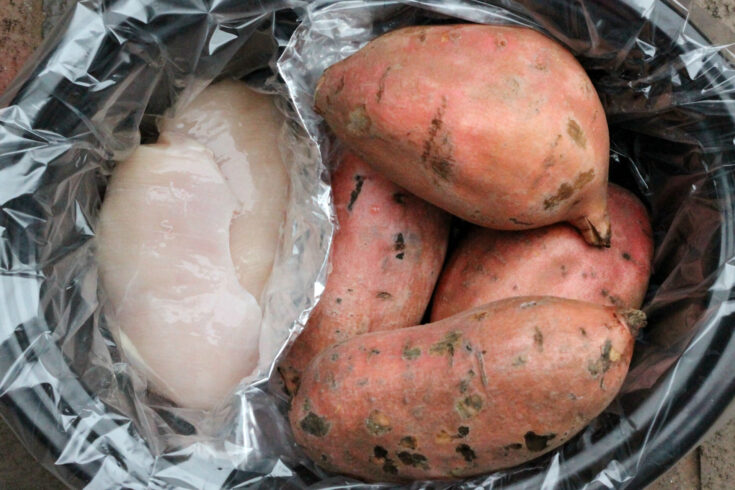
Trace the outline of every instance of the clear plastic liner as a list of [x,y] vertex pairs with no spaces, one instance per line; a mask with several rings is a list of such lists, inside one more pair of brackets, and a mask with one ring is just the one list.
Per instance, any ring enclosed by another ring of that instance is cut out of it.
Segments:
[[[333,152],[326,126],[312,109],[313,90],[322,71],[378,35],[405,25],[456,22],[475,22],[531,26],[558,40],[573,52],[588,71],[606,108],[611,134],[611,180],[637,192],[652,212],[655,246],[654,272],[645,304],[650,326],[640,334],[629,376],[619,398],[583,432],[558,450],[525,465],[463,482],[415,482],[411,488],[641,488],[703,438],[735,396],[733,314],[734,259],[735,71],[727,62],[727,46],[713,46],[688,22],[686,4],[650,0],[598,1],[315,1],[263,0],[255,2],[181,0],[176,2],[85,1],[74,7],[2,99],[0,113],[0,413],[36,457],[71,486],[93,488],[379,488],[320,470],[294,445],[286,416],[288,402],[272,366],[300,331],[323,288],[333,224],[326,168]],[[109,330],[94,255],[96,220],[113,163],[129,156],[140,141],[154,141],[156,123],[168,109],[186,106],[212,79],[239,77],[260,91],[276,94],[287,121],[280,139],[291,186],[286,222],[272,273],[261,298],[264,315],[258,368],[219,409],[209,414],[177,407],[147,391],[139,373],[126,364]]]

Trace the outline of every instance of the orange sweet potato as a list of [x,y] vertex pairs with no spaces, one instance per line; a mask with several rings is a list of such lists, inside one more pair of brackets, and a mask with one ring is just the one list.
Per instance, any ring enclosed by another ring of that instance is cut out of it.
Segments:
[[504,230],[530,229],[566,220],[579,229],[590,244],[607,246],[609,239],[609,223],[606,210],[606,189],[609,154],[609,136],[604,112],[595,90],[584,69],[569,52],[545,36],[525,27],[469,25],[411,26],[380,36],[350,57],[327,68],[316,88],[315,107],[339,138],[384,175],[412,193],[468,221],[486,227]]
[[332,344],[367,332],[412,326],[419,323],[428,305],[445,257],[449,232],[450,217],[439,209],[419,199],[387,180],[354,155],[347,153],[331,179],[339,227],[334,237],[331,259],[331,268],[324,291],[304,330],[278,368],[291,394],[297,389],[301,372],[318,353]]
[[629,308],[639,308],[643,302],[650,274],[653,249],[651,226],[645,207],[631,192],[610,183],[608,193],[608,209],[612,227],[611,248],[590,248],[571,227],[565,224],[558,224],[534,230],[510,232],[474,227],[460,242],[443,269],[435,294],[431,319],[437,321],[473,307],[513,296],[550,295]]
[[445,479],[476,475],[523,463],[559,446],[583,428],[613,400],[626,375],[633,349],[633,332],[646,319],[642,312],[553,297],[520,297],[494,302],[429,325],[363,335],[325,350],[308,366],[291,408],[290,421],[296,440],[315,462],[327,469],[369,480]]

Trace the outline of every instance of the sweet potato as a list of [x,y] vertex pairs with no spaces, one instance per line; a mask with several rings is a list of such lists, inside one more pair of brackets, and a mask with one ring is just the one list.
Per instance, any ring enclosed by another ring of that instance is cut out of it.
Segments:
[[412,326],[419,323],[428,305],[445,257],[449,232],[450,217],[439,209],[417,198],[384,178],[354,155],[347,153],[331,179],[339,228],[334,237],[331,259],[331,271],[321,298],[306,326],[279,367],[288,391],[292,393],[298,388],[300,374],[313,357],[332,344],[367,332]]
[[588,243],[607,246],[609,239],[609,223],[606,210],[606,189],[609,153],[609,136],[604,112],[591,81],[575,58],[558,44],[529,28],[479,25],[410,26],[378,37],[352,56],[327,68],[316,88],[315,107],[335,133],[362,158],[394,182],[422,198],[466,220],[485,227],[504,230],[530,229],[566,220],[581,231]]
[[634,339],[632,332],[646,320],[642,312],[553,297],[520,297],[494,302],[429,325],[363,335],[325,350],[308,366],[291,408],[290,421],[296,440],[314,461],[326,469],[370,480],[446,479],[480,474],[523,463],[559,446],[583,428],[611,402],[622,384],[632,355]]
[[509,297],[532,295],[550,295],[629,308],[639,308],[643,302],[650,274],[653,248],[651,227],[645,207],[631,192],[610,183],[608,193],[608,208],[612,227],[611,248],[590,248],[568,224],[558,224],[534,230],[510,232],[474,227],[460,242],[442,271],[434,298],[431,320],[436,321],[479,305]]

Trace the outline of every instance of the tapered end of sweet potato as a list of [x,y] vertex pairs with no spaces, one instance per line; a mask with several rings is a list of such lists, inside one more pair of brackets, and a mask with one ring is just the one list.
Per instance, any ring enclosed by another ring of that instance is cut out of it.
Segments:
[[292,397],[297,393],[300,383],[301,373],[294,368],[290,366],[286,365],[279,365],[277,369],[282,379],[284,384],[284,388],[287,394]]
[[620,318],[629,328],[633,337],[636,337],[639,331],[647,325],[647,319],[645,314],[643,311],[635,309],[624,309],[626,310],[621,310],[617,313]]
[[610,247],[611,233],[611,228],[608,214],[605,212],[598,217],[594,216],[584,216],[570,223],[579,230],[586,242],[593,246],[602,247]]

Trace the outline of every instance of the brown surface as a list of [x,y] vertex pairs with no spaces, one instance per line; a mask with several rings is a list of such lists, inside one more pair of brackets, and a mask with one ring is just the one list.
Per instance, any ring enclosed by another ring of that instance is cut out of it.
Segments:
[[708,490],[724,489],[733,488],[735,484],[732,480],[735,473],[735,419],[731,419],[726,425],[707,439],[700,447],[701,455],[700,461],[702,488]]
[[38,489],[49,490],[61,490],[67,488],[46,470],[34,459],[30,456],[2,419],[0,419],[0,490],[34,490]]
[[[733,477],[735,473],[735,419],[708,438],[705,442],[657,480],[646,490],[693,489],[714,490],[734,488]],[[46,33],[60,17],[61,7],[72,4],[75,0],[0,0],[0,47],[9,51],[10,55],[0,60],[0,93],[23,62],[40,40],[40,28]],[[0,490],[10,489],[15,490],[56,490],[66,488],[31,457],[1,419],[0,421]],[[735,43],[735,0],[695,0],[690,6],[690,21],[701,28],[713,42],[721,44]],[[27,23],[18,21],[27,18]]]
[[700,473],[700,448],[696,448],[685,457],[679,461],[679,463],[665,473],[652,484],[648,486],[646,490],[697,490],[701,488]]
[[3,55],[0,59],[0,93],[4,92],[10,82],[28,57],[41,41],[43,17],[41,11],[42,0],[0,0],[0,11],[3,15],[0,19],[0,43]]

